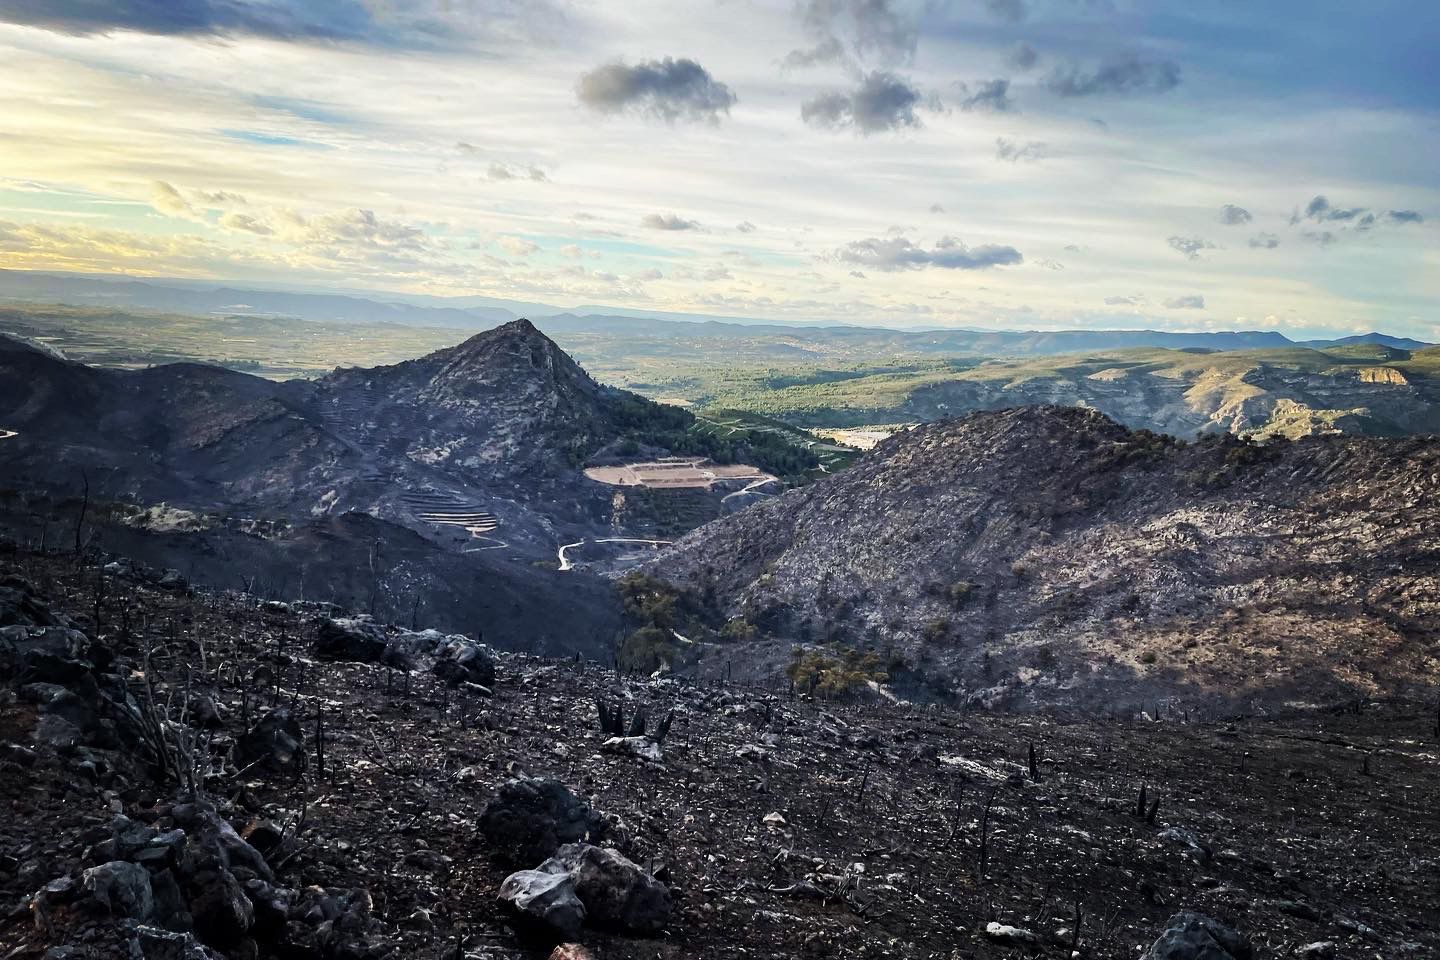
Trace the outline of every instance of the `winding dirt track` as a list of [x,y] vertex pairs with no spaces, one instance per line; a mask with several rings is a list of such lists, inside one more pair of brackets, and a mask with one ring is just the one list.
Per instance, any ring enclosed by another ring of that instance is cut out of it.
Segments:
[[654,547],[670,544],[674,541],[662,540],[654,540],[634,538],[603,538],[592,540],[584,540],[573,543],[562,545],[558,548],[559,571],[568,571],[573,569],[573,565],[566,556],[566,552],[571,548],[583,546],[586,542],[603,543],[641,543],[648,544]]

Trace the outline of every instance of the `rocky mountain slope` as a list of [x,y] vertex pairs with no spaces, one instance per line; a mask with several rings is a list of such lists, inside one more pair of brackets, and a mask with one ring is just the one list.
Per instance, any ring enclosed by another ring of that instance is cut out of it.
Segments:
[[[153,587],[115,566],[21,552],[0,557],[0,942],[11,960],[49,958],[443,960],[749,960],[776,957],[1002,960],[1017,957],[1166,960],[1433,956],[1440,946],[1432,893],[1440,875],[1432,841],[1440,827],[1434,711],[1373,704],[1341,714],[1215,723],[1194,713],[1071,723],[879,704],[841,707],[777,690],[619,676],[597,663],[490,654],[467,638],[389,628],[315,607]],[[650,734],[619,738],[600,730],[599,714],[632,722]]]
[[601,582],[579,573],[563,577],[552,568],[559,544],[619,533],[612,493],[579,470],[587,457],[627,438],[643,440],[683,433],[689,415],[598,384],[527,321],[516,321],[429,356],[392,367],[338,371],[324,380],[277,383],[212,366],[180,363],[136,370],[96,369],[6,337],[0,343],[0,532],[25,543],[55,542],[60,528],[119,547],[149,563],[210,583],[303,583],[314,597],[367,605],[396,621],[423,605],[458,628],[485,617],[514,630],[507,640],[517,646],[596,650],[617,625],[614,598]]
[[761,675],[778,675],[794,644],[834,642],[886,654],[901,686],[996,706],[1071,705],[1095,707],[1163,698],[1247,707],[1429,692],[1440,675],[1440,556],[1434,545],[1440,526],[1440,446],[1432,439],[1320,438],[1260,445],[1222,437],[1190,444],[1124,428],[1092,410],[1042,407],[1005,410],[928,424],[888,439],[848,471],[700,529],[670,549],[646,569],[683,588],[719,620],[742,617],[761,637],[722,657]]

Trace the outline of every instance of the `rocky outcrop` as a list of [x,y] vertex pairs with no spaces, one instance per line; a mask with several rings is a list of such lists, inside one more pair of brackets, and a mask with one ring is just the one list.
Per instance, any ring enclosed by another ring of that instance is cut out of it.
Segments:
[[1182,912],[1172,917],[1166,929],[1144,955],[1142,960],[1251,960],[1254,951],[1247,940],[1235,930],[1208,917],[1192,912]]
[[597,812],[557,780],[525,777],[507,780],[483,809],[478,820],[479,829],[491,846],[497,858],[512,865],[533,864],[550,857],[563,845],[588,838],[597,839],[604,834],[605,822]]

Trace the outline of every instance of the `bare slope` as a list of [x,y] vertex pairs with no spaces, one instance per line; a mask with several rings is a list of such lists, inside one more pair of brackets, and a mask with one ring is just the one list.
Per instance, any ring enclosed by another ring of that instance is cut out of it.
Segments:
[[992,412],[923,426],[889,439],[848,471],[696,531],[651,565],[650,570],[711,600],[721,617],[744,617],[767,637],[742,660],[756,670],[775,669],[793,642],[833,640],[899,652],[914,684],[995,705],[1099,704],[1167,696],[1239,703],[1326,700],[1428,688],[1440,674],[1435,641],[1439,606],[1440,446],[1430,439],[1323,438],[1259,446],[1226,438],[1188,445],[1128,430],[1094,411],[1039,406]]

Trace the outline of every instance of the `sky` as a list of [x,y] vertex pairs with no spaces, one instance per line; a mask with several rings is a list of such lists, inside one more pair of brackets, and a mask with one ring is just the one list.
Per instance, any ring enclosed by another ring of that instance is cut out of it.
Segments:
[[1440,340],[1440,3],[1394,0],[772,0],[0,0],[0,267],[512,299],[773,319],[932,327],[1266,329],[1304,337],[1372,330]]

